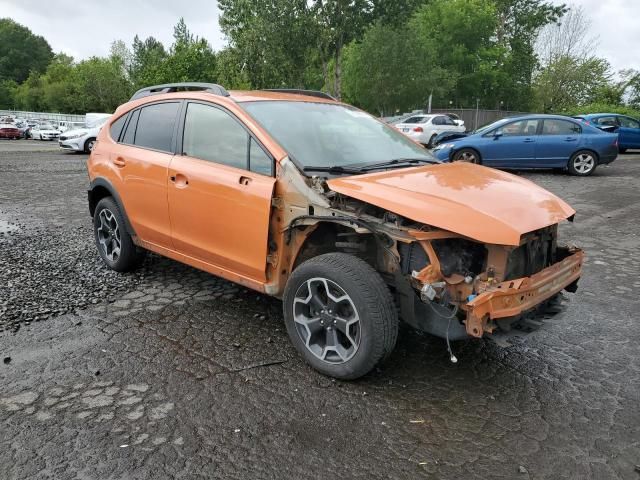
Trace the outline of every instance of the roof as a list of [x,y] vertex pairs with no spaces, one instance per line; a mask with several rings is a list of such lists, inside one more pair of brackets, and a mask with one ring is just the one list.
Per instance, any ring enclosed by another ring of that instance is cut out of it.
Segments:
[[313,96],[301,94],[285,92],[281,92],[262,90],[245,91],[235,90],[229,91],[230,98],[238,102],[264,101],[273,100],[310,102],[319,103],[340,103],[335,100]]

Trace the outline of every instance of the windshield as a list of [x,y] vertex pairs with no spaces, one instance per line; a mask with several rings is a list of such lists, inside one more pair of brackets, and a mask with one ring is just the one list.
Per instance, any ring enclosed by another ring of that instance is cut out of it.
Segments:
[[243,106],[272,136],[287,152],[292,159],[303,167],[308,166],[334,167],[339,166],[355,166],[409,158],[434,162],[434,158],[424,149],[393,128],[381,123],[371,116],[352,107],[334,104],[282,101],[260,101],[258,102],[245,102]]
[[411,117],[399,123],[411,124],[422,123],[424,123],[430,118],[428,117],[416,116],[418,117]]
[[40,124],[39,129],[42,130],[54,130],[55,128],[50,124]]

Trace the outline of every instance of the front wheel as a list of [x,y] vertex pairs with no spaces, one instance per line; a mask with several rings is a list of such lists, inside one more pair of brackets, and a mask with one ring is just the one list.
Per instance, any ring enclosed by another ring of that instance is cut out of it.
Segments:
[[342,253],[328,253],[311,259],[301,264],[290,277],[285,288],[283,303],[285,324],[292,343],[310,365],[323,374],[345,380],[356,379],[368,373],[393,350],[397,338],[398,322],[396,307],[390,292],[380,275],[368,264],[359,258]]
[[572,175],[581,176],[586,176],[590,175],[595,171],[597,164],[596,156],[593,152],[585,150],[579,151],[574,154],[569,161],[568,166],[568,170]]
[[463,148],[455,153],[453,156],[453,160],[463,162],[470,163],[479,164],[480,162],[479,154],[475,150],[468,148]]
[[95,138],[91,138],[87,140],[84,145],[84,152],[88,154],[92,151],[96,140]]

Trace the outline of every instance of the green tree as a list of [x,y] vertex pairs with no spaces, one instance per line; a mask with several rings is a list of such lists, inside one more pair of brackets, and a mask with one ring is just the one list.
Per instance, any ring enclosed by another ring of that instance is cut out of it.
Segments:
[[14,80],[0,80],[0,109],[14,109],[16,106],[16,102],[15,98],[18,85]]
[[505,55],[505,49],[495,39],[496,23],[496,11],[493,3],[485,0],[433,0],[419,9],[408,24],[415,37],[413,48],[429,49],[439,67],[447,71],[455,80],[453,88],[448,94],[448,98],[436,97],[436,103],[442,104],[451,100],[457,105],[475,105],[477,97],[486,103],[497,97],[504,81],[504,74],[501,68],[501,63]]
[[27,28],[8,18],[0,18],[0,80],[13,80],[20,83],[27,79],[31,71],[43,73],[53,56],[51,47],[43,37],[35,35]]
[[347,100],[381,116],[391,115],[397,111],[403,111],[420,106],[425,106],[430,92],[441,96],[451,87],[452,79],[448,72],[438,65],[435,50],[431,44],[415,41],[415,33],[404,26],[394,27],[378,21],[365,34],[361,42],[354,42],[345,49],[344,68],[344,95]]
[[133,40],[131,63],[129,70],[129,75],[135,88],[139,88],[160,83],[163,75],[163,65],[168,55],[163,44],[153,37],[148,37],[143,41],[136,35]]

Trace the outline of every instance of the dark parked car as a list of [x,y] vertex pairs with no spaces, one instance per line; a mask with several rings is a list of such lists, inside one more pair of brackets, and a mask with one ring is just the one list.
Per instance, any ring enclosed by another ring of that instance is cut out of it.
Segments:
[[462,161],[503,168],[566,168],[572,174],[582,176],[591,175],[598,165],[611,163],[618,155],[618,135],[605,132],[574,118],[554,115],[529,115],[500,120],[481,128],[466,136],[441,142],[432,152],[439,160]]
[[624,115],[618,114],[600,113],[596,114],[579,115],[574,117],[589,125],[592,125],[604,131],[611,133],[617,133],[619,137],[619,152],[624,153],[628,149],[640,149],[640,120]]

